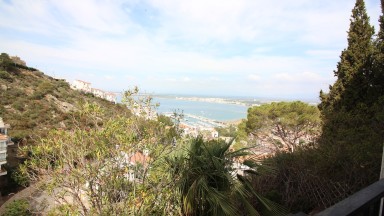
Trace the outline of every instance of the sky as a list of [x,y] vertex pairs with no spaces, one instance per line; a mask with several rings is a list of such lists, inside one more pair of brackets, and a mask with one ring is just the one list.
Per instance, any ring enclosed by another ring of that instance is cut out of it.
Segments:
[[[351,0],[289,0],[138,0],[0,0],[0,52],[5,52],[12,56],[20,56],[29,66],[34,67],[51,76],[66,79],[70,82],[76,79],[91,82],[94,87],[109,91],[120,92],[137,86],[143,91],[149,93],[224,96],[238,96],[317,100],[320,89],[328,91],[328,86],[336,80],[333,74],[342,50],[347,47],[347,34],[351,12],[355,2]],[[380,0],[366,0],[367,12],[377,33],[380,11]]]

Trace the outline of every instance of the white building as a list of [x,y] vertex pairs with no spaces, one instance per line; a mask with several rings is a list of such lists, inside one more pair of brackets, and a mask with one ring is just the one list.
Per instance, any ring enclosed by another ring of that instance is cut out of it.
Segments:
[[79,80],[75,80],[72,85],[71,87],[76,90],[78,90],[83,91],[88,93],[91,92],[92,88],[91,87],[91,83]]
[[0,116],[0,176],[8,174],[7,173],[7,171],[2,168],[1,165],[3,165],[7,163],[7,159],[6,161],[7,155],[7,146],[12,145],[13,145],[13,143],[9,137],[7,135],[7,130],[10,126],[8,124],[4,124],[3,120]]
[[98,89],[94,88],[91,88],[91,93],[92,93],[96,96],[101,98],[105,98],[105,94],[103,90]]
[[115,103],[117,102],[116,95],[115,93],[109,92],[105,92],[104,95],[105,97],[103,98],[111,102]]
[[102,90],[94,88],[91,87],[91,83],[80,80],[75,80],[71,86],[71,88],[77,90],[82,91],[87,93],[91,93],[97,97],[99,97],[107,100],[111,102],[116,103],[117,101],[116,96],[117,95],[111,92],[106,92]]

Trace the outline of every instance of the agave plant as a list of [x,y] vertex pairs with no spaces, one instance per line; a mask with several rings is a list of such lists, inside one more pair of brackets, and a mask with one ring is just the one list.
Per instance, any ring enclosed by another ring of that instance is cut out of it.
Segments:
[[[167,162],[171,167],[172,174],[174,178],[176,186],[179,191],[182,214],[190,216],[203,215],[239,215],[245,213],[249,215],[260,215],[250,202],[251,197],[256,197],[268,210],[275,210],[272,203],[263,198],[253,191],[246,177],[237,174],[233,165],[237,158],[249,155],[250,153],[248,148],[244,148],[236,151],[230,151],[230,147],[233,141],[227,143],[224,141],[210,141],[206,142],[200,137],[194,139],[185,147],[176,152],[168,158]],[[256,174],[258,164],[251,160],[244,160],[242,164],[246,164],[249,169],[245,170],[244,173]]]

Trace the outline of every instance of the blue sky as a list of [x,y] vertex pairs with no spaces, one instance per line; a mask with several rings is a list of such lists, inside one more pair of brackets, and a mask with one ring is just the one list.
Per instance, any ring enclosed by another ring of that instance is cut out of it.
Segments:
[[[305,0],[187,0],[80,0],[35,0],[0,0],[0,51],[19,56],[31,66],[40,69],[46,74],[71,81],[78,79],[91,82],[95,87],[112,91],[122,91],[137,85],[146,92],[163,93],[265,97],[296,99],[317,99],[320,89],[326,89],[334,82],[333,71],[336,67],[341,51],[347,46],[347,34],[351,12],[355,1],[351,0],[325,0],[321,1]],[[380,12],[380,0],[366,0],[367,11],[377,32]]]

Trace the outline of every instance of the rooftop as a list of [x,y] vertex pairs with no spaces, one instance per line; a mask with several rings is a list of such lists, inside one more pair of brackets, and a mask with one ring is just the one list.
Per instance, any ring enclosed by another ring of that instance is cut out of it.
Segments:
[[76,81],[85,83],[90,84],[92,83],[80,80],[74,80]]
[[0,140],[4,141],[2,140],[8,140],[8,136],[1,134],[0,135]]

